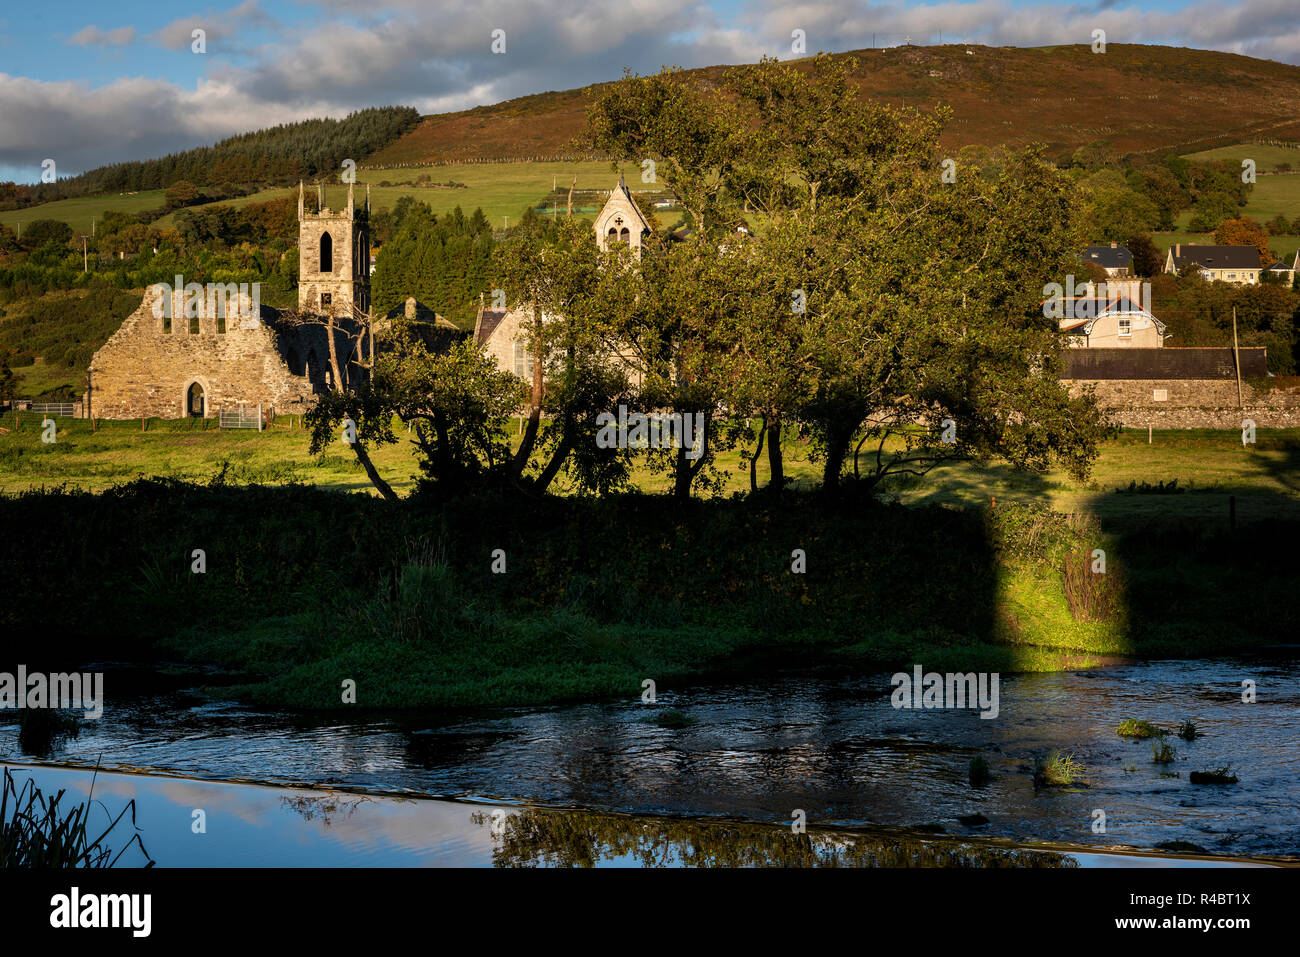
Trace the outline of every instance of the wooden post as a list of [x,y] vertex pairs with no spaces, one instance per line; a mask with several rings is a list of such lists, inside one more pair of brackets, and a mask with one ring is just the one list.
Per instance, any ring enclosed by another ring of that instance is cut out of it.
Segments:
[[1232,316],[1233,320],[1234,348],[1234,362],[1236,377],[1238,404],[1239,411],[1242,407],[1241,379],[1236,317],[1236,308],[1234,304]]
[[263,430],[262,405],[263,404],[259,403],[258,408],[258,430],[260,434]]
[[1148,444],[1152,444],[1152,427],[1150,423],[1148,426]]

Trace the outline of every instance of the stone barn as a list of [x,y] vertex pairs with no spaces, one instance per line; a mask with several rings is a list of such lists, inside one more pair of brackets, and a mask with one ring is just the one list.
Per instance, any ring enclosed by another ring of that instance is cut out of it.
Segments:
[[300,249],[299,303],[296,315],[261,307],[257,289],[232,284],[184,285],[179,275],[173,288],[160,285],[149,288],[140,306],[95,354],[90,365],[85,414],[104,418],[209,417],[241,407],[252,412],[261,404],[264,413],[300,413],[314,404],[314,396],[334,386],[335,371],[330,358],[329,332],[321,317],[333,316],[338,376],[346,388],[363,371],[354,363],[374,345],[356,339],[353,310],[369,310],[369,201],[358,211],[349,185],[346,207],[336,212],[327,208],[322,186],[318,212],[306,212],[300,183],[299,207]]

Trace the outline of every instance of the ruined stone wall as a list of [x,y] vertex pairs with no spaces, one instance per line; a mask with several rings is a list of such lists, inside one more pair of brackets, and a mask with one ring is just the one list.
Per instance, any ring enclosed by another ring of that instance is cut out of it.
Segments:
[[[1099,402],[1108,412],[1111,419],[1126,427],[1166,429],[1202,428],[1240,429],[1243,419],[1252,419],[1259,428],[1281,428],[1300,427],[1300,393],[1281,390],[1257,391],[1247,381],[1241,384],[1241,408],[1238,407],[1236,380],[1176,379],[1172,380],[1068,380],[1072,394],[1080,394],[1086,386],[1093,386]],[[1156,397],[1163,391],[1164,398]]]
[[[191,323],[178,308],[180,318],[170,321],[155,314],[160,308],[160,295],[151,288],[140,305],[95,355],[91,364],[91,415],[105,418],[182,417],[187,414],[185,402],[188,389],[196,381],[203,389],[208,417],[223,409],[233,410],[242,403],[250,409],[261,403],[265,412],[301,412],[313,403],[314,387],[308,376],[291,372],[281,349],[291,348],[271,322],[233,316],[223,323],[214,315],[200,314],[197,332],[191,332]],[[296,330],[286,335],[306,361],[300,340],[310,336]],[[323,330],[319,329],[320,349],[328,348]],[[327,361],[327,354],[318,355],[318,366]],[[275,315],[266,309],[262,312],[270,319]],[[323,383],[323,368],[318,374]]]

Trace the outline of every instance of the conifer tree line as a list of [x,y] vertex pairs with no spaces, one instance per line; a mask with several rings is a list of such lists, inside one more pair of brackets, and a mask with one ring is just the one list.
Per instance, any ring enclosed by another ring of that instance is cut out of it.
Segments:
[[421,119],[418,111],[410,107],[387,106],[358,110],[341,119],[316,118],[232,136],[211,146],[200,147],[149,160],[111,164],[51,183],[42,183],[29,187],[5,184],[11,188],[0,191],[8,206],[37,204],[70,197],[102,193],[163,189],[182,181],[199,186],[234,184],[286,185],[321,176],[335,177],[345,159],[360,161],[413,129]]
[[490,226],[480,208],[467,217],[459,207],[439,218],[427,203],[402,195],[392,209],[373,215],[373,237],[383,241],[372,280],[372,302],[374,311],[381,316],[413,297],[463,328],[472,327],[480,295],[490,284],[494,243]]

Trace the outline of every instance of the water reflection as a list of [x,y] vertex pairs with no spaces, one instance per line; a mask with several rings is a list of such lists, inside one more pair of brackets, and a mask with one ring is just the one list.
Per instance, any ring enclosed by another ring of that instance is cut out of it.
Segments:
[[[55,757],[74,764],[171,770],[190,777],[379,790],[441,797],[577,807],[598,811],[788,823],[793,809],[805,809],[810,827],[931,827],[954,836],[1149,848],[1180,841],[1218,854],[1276,856],[1300,852],[1300,668],[1294,657],[1151,662],[1087,672],[1003,676],[999,719],[982,721],[975,712],[893,710],[887,675],[790,675],[769,681],[660,690],[658,707],[682,709],[697,721],[687,728],[663,728],[649,722],[637,687],[626,700],[558,708],[339,720],[270,714],[196,697],[182,688],[131,687],[107,675],[105,716],[65,742]],[[1120,739],[1114,729],[1130,716],[1170,727],[1192,717],[1203,736],[1177,745],[1178,758],[1171,766],[1152,763],[1150,743]],[[1035,789],[1029,771],[1035,757],[1055,748],[1085,764],[1090,788]],[[1237,767],[1241,783],[1224,787],[1192,785],[1188,774],[1227,764]],[[969,786],[967,764],[976,753],[987,758],[993,777],[983,789]],[[22,758],[13,719],[0,725],[0,757]],[[1259,687],[1255,704],[1242,703],[1241,682],[1249,678]],[[1106,832],[1093,831],[1096,809],[1106,811]]]
[[[1083,848],[1017,848],[986,841],[962,841],[885,831],[811,829],[799,835],[787,827],[739,822],[656,818],[548,808],[492,807],[436,800],[139,775],[100,773],[94,781],[95,796],[109,804],[135,801],[139,832],[159,867],[364,867],[368,866],[547,867],[978,867],[1239,866],[1230,861],[1199,861],[1097,853]],[[44,791],[66,790],[70,799],[82,800],[91,788],[91,771],[38,766],[13,768],[20,783],[33,778]],[[119,866],[143,866],[143,856],[127,854]],[[195,828],[196,810],[203,810],[203,828]]]

